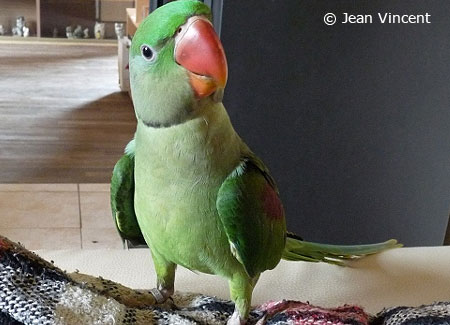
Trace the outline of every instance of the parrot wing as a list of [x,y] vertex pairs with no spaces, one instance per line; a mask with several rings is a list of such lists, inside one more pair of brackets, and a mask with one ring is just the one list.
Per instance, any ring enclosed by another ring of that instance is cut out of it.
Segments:
[[263,271],[274,268],[279,262],[285,245],[286,235],[286,227],[283,208],[274,182],[263,163],[252,154],[242,158],[241,163],[225,180],[219,190],[216,205],[219,215],[227,235],[232,253],[243,266],[250,277],[254,277]]
[[123,241],[128,240],[134,245],[146,244],[138,224],[134,209],[134,139],[127,146],[124,154],[115,165],[111,181],[111,195],[110,200],[113,217],[118,231]]

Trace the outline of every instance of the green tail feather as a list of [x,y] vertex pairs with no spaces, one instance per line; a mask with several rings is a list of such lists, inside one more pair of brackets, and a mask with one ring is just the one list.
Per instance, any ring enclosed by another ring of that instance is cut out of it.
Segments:
[[344,266],[345,264],[344,260],[361,258],[367,255],[375,254],[385,250],[403,246],[393,239],[380,243],[364,245],[332,245],[315,243],[304,241],[299,237],[288,232],[285,249],[282,256],[283,259],[293,261],[324,262]]

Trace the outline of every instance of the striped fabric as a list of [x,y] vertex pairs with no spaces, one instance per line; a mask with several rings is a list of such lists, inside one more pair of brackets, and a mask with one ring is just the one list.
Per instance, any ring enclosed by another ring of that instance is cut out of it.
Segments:
[[[0,236],[0,325],[11,324],[123,324],[226,324],[227,319],[233,312],[235,306],[232,302],[198,294],[177,293],[164,304],[155,305],[153,296],[146,290],[133,290],[112,281],[78,273],[66,273],[23,247]],[[269,302],[253,309],[247,324],[267,324],[350,325],[415,324],[419,325],[450,324],[450,310],[449,303],[441,303],[415,308],[401,307],[385,310],[372,319],[360,307],[349,306],[327,309],[296,301]]]

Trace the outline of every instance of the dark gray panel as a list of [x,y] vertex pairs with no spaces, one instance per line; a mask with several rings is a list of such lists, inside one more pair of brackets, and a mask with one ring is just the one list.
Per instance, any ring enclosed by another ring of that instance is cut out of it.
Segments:
[[[229,80],[224,101],[236,129],[256,153],[267,163],[278,183],[287,213],[289,228],[310,240],[338,243],[367,243],[395,237],[408,245],[442,245],[448,218],[450,195],[450,32],[450,1],[324,1],[272,0],[224,1],[222,24],[222,38],[229,62]],[[383,12],[403,14],[431,13],[431,25],[383,25],[376,23],[364,25],[338,24],[326,27],[322,17],[329,12],[337,13],[372,14]]]
[[212,12],[213,20],[214,27],[216,32],[219,36],[220,38],[221,34],[221,30],[222,22],[221,23],[222,18],[223,4],[223,0],[205,0],[204,2],[208,5],[210,6]]

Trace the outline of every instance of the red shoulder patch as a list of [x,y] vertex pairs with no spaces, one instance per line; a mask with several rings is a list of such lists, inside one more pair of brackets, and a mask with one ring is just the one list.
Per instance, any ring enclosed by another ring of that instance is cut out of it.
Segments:
[[263,206],[264,210],[270,219],[282,219],[284,216],[284,210],[280,199],[277,194],[271,186],[267,183],[266,183],[262,194]]

